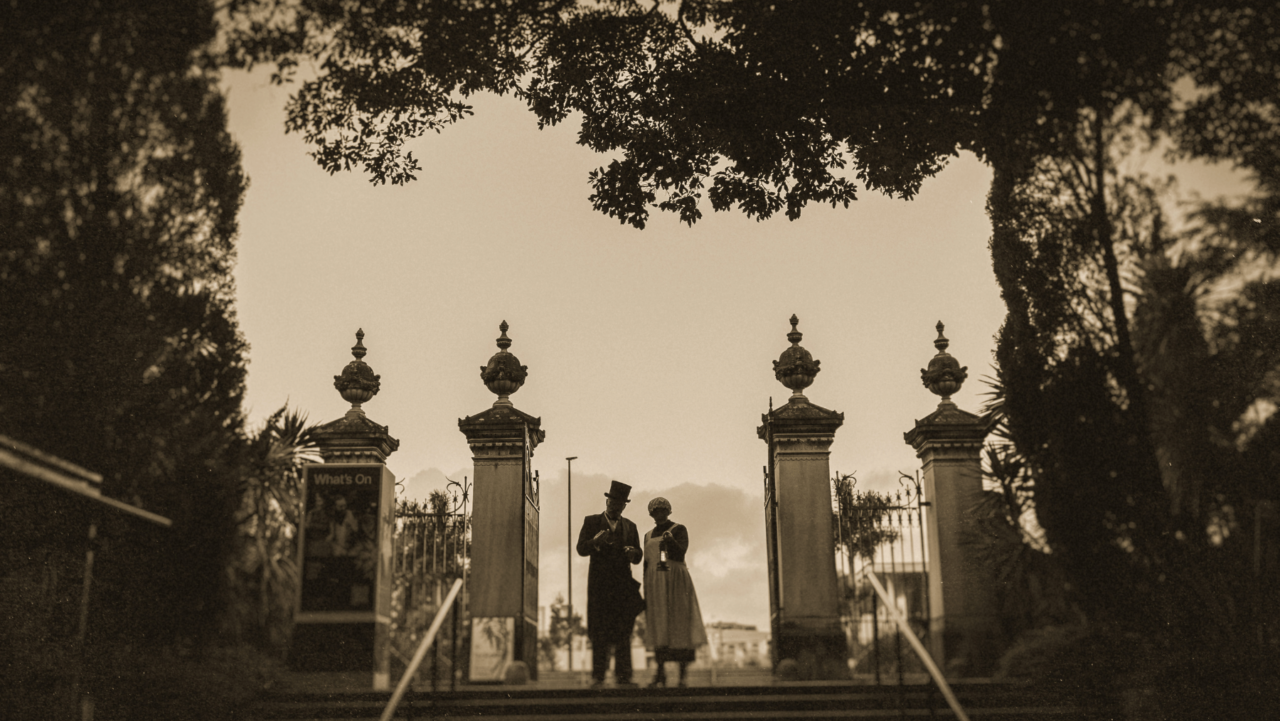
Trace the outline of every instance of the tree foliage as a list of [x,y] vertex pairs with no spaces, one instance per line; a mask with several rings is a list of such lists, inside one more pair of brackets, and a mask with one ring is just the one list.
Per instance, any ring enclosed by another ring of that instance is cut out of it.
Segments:
[[[226,131],[222,100],[204,50],[215,35],[212,4],[199,0],[178,1],[5,3],[0,13],[0,212],[4,227],[0,247],[0,420],[2,432],[104,475],[103,492],[173,519],[168,531],[112,513],[103,515],[94,579],[89,662],[101,692],[117,680],[112,658],[122,648],[199,644],[213,637],[225,599],[224,568],[232,549],[246,348],[231,311],[235,221],[245,184],[238,150]],[[103,717],[129,711],[103,707]]]
[[704,195],[718,211],[736,207],[760,219],[784,210],[793,219],[809,201],[846,205],[856,196],[846,168],[870,188],[907,198],[953,154],[982,101],[991,37],[975,4],[956,4],[956,13],[910,3],[612,2],[584,4],[568,1],[521,3],[458,0],[436,3],[382,3],[342,4],[247,0],[232,4],[229,60],[234,63],[275,62],[279,81],[292,78],[303,61],[319,63],[320,76],[303,81],[289,104],[287,128],[304,134],[321,165],[331,172],[363,166],[375,182],[406,182],[420,169],[403,143],[427,131],[437,131],[470,113],[464,98],[476,92],[514,93],[526,101],[541,124],[555,124],[574,114],[582,119],[581,144],[623,156],[591,174],[595,208],[642,228],[653,207],[676,213],[688,224],[699,219]]
[[1045,627],[1071,625],[1081,619],[1080,610],[1071,602],[1070,583],[1062,566],[1051,553],[1037,515],[1037,484],[1041,475],[1029,457],[1013,442],[1006,413],[1006,391],[998,379],[990,379],[991,390],[984,414],[989,429],[984,451],[984,477],[995,485],[995,492],[986,494],[972,511],[974,522],[973,546],[986,567],[993,570],[996,582],[995,595],[998,604],[1005,638],[1014,639]]
[[[1259,190],[1241,206],[1182,199],[1173,179],[1155,179],[1128,170],[1128,160],[1150,142],[1150,116],[1132,103],[1108,111],[1103,105],[1081,111],[1082,120],[1046,150],[998,170],[990,201],[994,230],[992,252],[1008,311],[997,345],[1003,427],[1013,447],[990,464],[993,471],[1012,472],[1015,489],[1028,492],[1070,599],[1103,634],[1133,634],[1137,665],[1151,674],[1145,682],[1176,685],[1210,668],[1225,674],[1238,692],[1273,669],[1280,638],[1265,630],[1276,622],[1267,600],[1280,588],[1272,511],[1277,494],[1275,353],[1280,342],[1280,317],[1273,306],[1277,283],[1275,191],[1267,167],[1256,169]],[[1148,712],[1167,718],[1226,717],[1218,699],[1182,699]],[[1120,657],[1109,657],[1100,667],[1122,665]],[[1194,211],[1178,215],[1179,202]]]
[[[199,47],[212,38],[211,12],[203,3],[136,5],[123,9],[67,3],[63,8],[10,5],[3,25],[5,56],[0,82],[6,131],[0,205],[7,224],[0,275],[6,337],[21,341],[6,344],[1,369],[5,381],[4,416],[19,437],[38,437],[46,450],[104,471],[109,493],[146,499],[148,480],[173,471],[186,449],[165,439],[203,423],[235,428],[243,382],[243,341],[239,338],[230,307],[235,218],[245,184],[236,148],[225,131],[225,114],[212,74],[197,69]],[[102,463],[123,456],[129,463]]]
[[855,491],[856,479],[850,474],[836,477],[833,482],[836,501],[834,532],[837,548],[843,548],[850,556],[866,560],[872,560],[880,546],[898,541],[900,531],[890,524],[891,513],[902,509],[892,497],[872,491]]
[[249,440],[240,490],[240,505],[235,518],[237,526],[237,549],[228,570],[234,602],[226,620],[233,636],[278,653],[287,649],[293,626],[293,614],[301,577],[297,562],[297,541],[302,504],[302,473],[304,464],[322,462],[312,434],[315,426],[307,424],[305,414],[286,406],[276,411]]
[[[552,670],[557,670],[557,654],[560,649],[567,648],[570,638],[586,639],[586,629],[581,614],[576,612],[570,617],[569,608],[562,594],[557,594],[554,602],[550,605],[547,632],[538,638],[539,661]],[[640,622],[638,635],[643,639],[643,622]]]
[[[606,2],[465,0],[423,3],[239,0],[230,4],[229,63],[274,62],[278,81],[292,80],[303,63],[314,63],[319,73],[304,80],[289,104],[287,128],[304,134],[320,164],[331,172],[363,167],[375,182],[406,183],[421,169],[404,143],[428,131],[438,131],[471,113],[465,98],[477,92],[511,93],[525,100],[542,125],[581,118],[580,144],[620,157],[591,173],[594,206],[619,220],[642,228],[653,208],[676,213],[688,224],[700,219],[707,200],[716,211],[735,208],[760,219],[784,211],[794,219],[810,201],[846,205],[856,197],[856,184],[907,199],[962,148],[992,159],[1052,141],[1062,124],[1075,124],[1079,109],[1134,101],[1188,154],[1225,159],[1273,153],[1276,39],[1276,11],[1256,6],[1172,0],[1159,3],[1074,0],[1044,7],[1009,0],[949,3],[725,0],[610,0]],[[1194,103],[1175,108],[1173,86],[1186,78],[1200,88]]]

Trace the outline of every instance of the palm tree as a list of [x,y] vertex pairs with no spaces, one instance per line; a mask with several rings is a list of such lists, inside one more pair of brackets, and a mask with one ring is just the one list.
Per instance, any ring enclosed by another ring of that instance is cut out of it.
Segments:
[[1241,205],[1205,204],[1192,214],[1190,228],[1141,260],[1136,273],[1135,344],[1143,378],[1150,391],[1149,422],[1181,556],[1175,560],[1192,571],[1194,596],[1217,622],[1204,625],[1202,643],[1276,653],[1275,589],[1277,544],[1272,530],[1280,464],[1280,414],[1275,413],[1280,397],[1280,249],[1280,182],[1273,182]]
[[[280,649],[286,647],[291,625],[291,613],[300,578],[296,560],[297,528],[300,516],[303,465],[321,461],[313,436],[315,426],[306,424],[306,415],[286,405],[273,414],[249,441],[245,470],[240,488],[241,506],[236,517],[240,543],[236,561],[231,571],[233,586],[238,590],[236,629],[240,634],[249,629],[268,646]],[[256,599],[251,601],[249,595],[256,591]]]

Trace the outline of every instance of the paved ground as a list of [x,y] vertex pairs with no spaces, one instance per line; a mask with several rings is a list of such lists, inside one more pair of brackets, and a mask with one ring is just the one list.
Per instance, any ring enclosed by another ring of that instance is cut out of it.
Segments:
[[[347,692],[372,690],[372,676],[368,673],[310,673],[284,674],[274,690],[292,692]],[[775,682],[769,670],[744,668],[735,669],[691,669],[689,673],[689,687],[701,687],[773,686]],[[518,686],[507,686],[499,684],[470,684],[459,682],[456,689],[496,690],[504,688],[534,690],[588,688],[591,681],[588,671],[544,671],[537,680]],[[651,681],[652,669],[637,670],[634,680],[642,686]],[[924,675],[910,675],[903,681],[910,685],[929,683]],[[850,681],[829,682],[800,682],[796,685],[844,685]],[[415,690],[426,691],[431,689],[430,680],[415,684]],[[450,690],[448,678],[437,681],[439,690]],[[853,683],[874,684],[874,678],[852,678]],[[899,680],[895,677],[882,679],[882,685],[896,685]],[[606,687],[614,687],[611,678]],[[673,666],[668,669],[669,673],[676,671]],[[393,677],[393,686],[400,680]]]
[[[331,673],[287,673],[282,676],[276,686],[276,690],[293,692],[354,691],[367,691],[372,689],[372,675],[367,673],[335,672]],[[714,674],[708,669],[696,669],[689,672],[689,685],[693,687],[726,686],[766,686],[772,684],[772,675],[767,669],[718,669]],[[588,671],[542,671],[538,680],[524,685],[510,687],[530,690],[588,688],[592,680]],[[468,684],[459,682],[456,687],[460,690],[467,688],[491,690],[506,687],[500,684]],[[653,670],[639,670],[633,678],[642,686],[650,681]],[[431,684],[428,679],[414,685],[419,690],[430,690]],[[440,690],[449,690],[449,679],[438,679]],[[612,688],[613,682],[611,677],[606,685]],[[668,672],[675,673],[674,665]],[[399,679],[393,677],[393,686]]]

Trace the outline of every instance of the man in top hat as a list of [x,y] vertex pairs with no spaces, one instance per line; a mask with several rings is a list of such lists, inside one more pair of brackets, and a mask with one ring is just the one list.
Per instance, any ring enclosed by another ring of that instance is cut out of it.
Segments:
[[630,565],[642,562],[642,551],[636,524],[620,515],[629,501],[630,486],[614,480],[607,494],[604,513],[586,516],[576,546],[579,556],[590,556],[588,583],[587,634],[593,646],[592,670],[593,688],[602,687],[608,667],[610,651],[615,655],[615,676],[618,687],[633,687],[630,640],[636,617],[643,607],[638,584],[632,576]]

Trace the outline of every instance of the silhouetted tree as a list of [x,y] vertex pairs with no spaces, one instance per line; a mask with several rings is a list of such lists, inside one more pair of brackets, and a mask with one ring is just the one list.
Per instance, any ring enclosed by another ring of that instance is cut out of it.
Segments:
[[[890,0],[854,3],[826,0],[780,3],[757,0],[611,0],[606,2],[453,0],[425,3],[315,3],[298,0],[236,0],[230,4],[230,63],[275,63],[277,81],[293,79],[301,63],[314,63],[319,76],[305,80],[289,104],[287,128],[305,135],[321,165],[332,172],[363,166],[375,182],[405,183],[420,169],[404,142],[469,115],[466,97],[477,92],[513,93],[526,101],[542,125],[581,116],[580,144],[622,157],[591,174],[596,208],[642,228],[654,206],[695,222],[705,199],[718,211],[737,207],[755,218],[784,210],[794,218],[809,201],[846,204],[856,196],[850,173],[868,188],[908,198],[962,148],[994,160],[1040,145],[1086,108],[1135,102],[1189,154],[1234,158],[1246,153],[1265,154],[1276,132],[1265,108],[1276,90],[1275,9],[1184,0],[1159,3],[1074,0],[1045,7],[1015,1],[924,3]],[[1183,112],[1174,112],[1172,87],[1181,79],[1193,79],[1201,90]]]
[[984,454],[984,477],[995,485],[994,493],[986,493],[972,511],[975,532],[970,540],[985,565],[994,572],[996,584],[995,595],[1000,607],[1004,637],[1012,640],[1027,632],[1049,626],[1068,625],[1081,620],[1080,611],[1070,602],[1069,583],[1062,566],[1052,555],[1036,512],[1036,487],[1039,473],[1032,461],[1011,439],[1005,409],[1005,390],[998,380],[990,378],[991,392],[984,413],[989,429]]
[[249,440],[245,470],[239,486],[241,501],[236,515],[238,547],[229,571],[235,601],[227,619],[236,638],[259,644],[278,652],[286,648],[293,628],[293,613],[301,575],[297,562],[297,541],[302,507],[302,471],[305,464],[322,462],[312,435],[315,426],[306,424],[306,415],[286,406],[275,412]]
[[[1032,502],[1071,602],[1083,608],[1097,631],[1114,637],[1133,633],[1130,652],[1116,656],[1115,646],[1080,635],[1072,642],[1097,645],[1094,668],[1143,669],[1146,682],[1182,689],[1199,674],[1220,674],[1222,694],[1162,697],[1148,712],[1167,719],[1254,712],[1249,685],[1272,673],[1279,639],[1267,631],[1275,615],[1265,603],[1277,590],[1274,532],[1270,516],[1276,495],[1275,415],[1264,411],[1280,399],[1273,379],[1280,323],[1275,312],[1277,203],[1265,167],[1256,171],[1261,191],[1241,206],[1202,204],[1184,220],[1166,212],[1177,186],[1122,171],[1126,154],[1143,141],[1142,116],[1127,108],[1101,121],[1080,124],[1050,152],[1030,157],[1020,172],[998,173],[991,197],[996,267],[1009,311],[997,345],[1003,428],[1013,447],[994,456],[992,474],[1011,474],[1015,500]],[[1056,645],[1064,637],[1049,634],[1042,639]]]
[[896,541],[899,537],[899,530],[889,524],[891,512],[897,508],[894,500],[889,496],[872,491],[857,491],[853,488],[857,480],[850,474],[836,477],[833,481],[836,503],[836,510],[833,527],[837,549],[846,551],[851,556],[871,560],[880,546]]
[[135,689],[119,681],[116,653],[182,642],[198,646],[214,635],[225,600],[225,567],[232,549],[239,468],[246,347],[232,312],[235,220],[245,185],[238,150],[226,132],[222,100],[204,50],[215,34],[212,4],[201,0],[119,3],[57,1],[46,3],[6,3],[0,13],[0,185],[0,336],[0,426],[4,432],[104,475],[103,492],[174,519],[172,530],[145,527],[116,514],[104,515],[95,577],[89,667],[99,675],[101,716],[129,715]]

